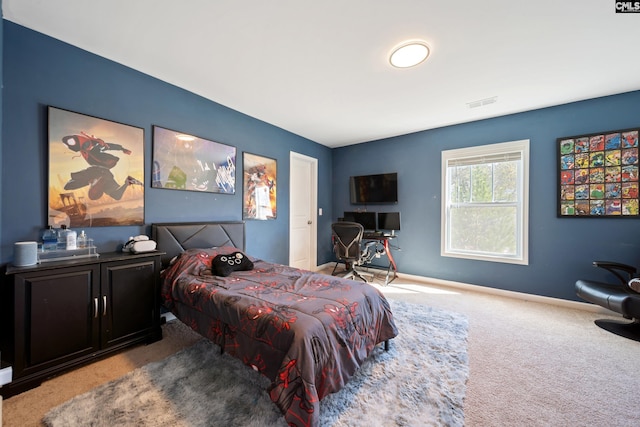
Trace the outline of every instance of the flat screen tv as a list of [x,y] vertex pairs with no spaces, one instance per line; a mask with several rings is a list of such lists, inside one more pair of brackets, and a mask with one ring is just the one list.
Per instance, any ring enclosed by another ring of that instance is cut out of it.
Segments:
[[397,182],[398,183],[397,173],[386,173],[384,174],[353,176],[350,177],[350,200],[351,204],[392,204],[398,202]]

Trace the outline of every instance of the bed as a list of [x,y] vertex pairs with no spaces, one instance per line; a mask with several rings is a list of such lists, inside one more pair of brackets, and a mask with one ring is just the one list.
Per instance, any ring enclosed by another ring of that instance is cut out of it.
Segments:
[[[238,358],[267,377],[271,382],[268,392],[290,426],[318,426],[320,399],[343,388],[376,346],[393,338],[398,334],[388,302],[376,288],[368,284],[266,262],[245,254],[244,222],[216,222],[209,223],[152,224],[152,237],[158,244],[158,249],[163,252],[162,297],[164,306],[191,328],[220,346],[221,350]],[[253,268],[234,271],[227,276],[219,276],[215,263],[236,253],[247,258]]]

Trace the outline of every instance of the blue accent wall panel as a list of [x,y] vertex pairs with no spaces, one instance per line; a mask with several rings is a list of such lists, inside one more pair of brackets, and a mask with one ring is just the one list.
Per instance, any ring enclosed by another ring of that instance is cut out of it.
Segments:
[[[14,241],[37,240],[47,221],[48,155],[47,106],[52,106],[143,128],[145,132],[145,227],[94,227],[85,231],[96,240],[99,251],[115,251],[131,235],[148,234],[151,222],[226,220],[242,220],[242,155],[244,151],[275,158],[278,162],[277,219],[266,221],[247,221],[247,250],[250,254],[271,261],[288,264],[289,190],[289,154],[293,151],[318,159],[319,178],[318,203],[327,213],[331,212],[331,149],[198,96],[190,92],[8,21],[4,21],[4,71],[2,151],[2,262],[11,261]],[[152,128],[154,124],[237,147],[236,194],[231,195],[150,188],[151,176]],[[318,225],[318,236],[330,234],[330,215],[324,215]],[[323,242],[319,253],[320,263],[327,262],[327,245]]]
[[[609,274],[591,267],[591,260],[614,260],[640,267],[640,220],[608,218],[557,218],[557,169],[556,138],[560,137],[640,126],[640,92],[627,93],[432,130],[337,149],[333,150],[333,218],[341,217],[342,212],[363,207],[349,204],[348,176],[398,171],[399,201],[397,205],[371,205],[366,208],[375,211],[401,211],[403,227],[394,243],[402,249],[394,253],[400,272],[508,290],[572,300],[577,300],[573,287],[577,278],[592,278],[610,281]],[[445,257],[440,256],[441,200],[441,150],[519,140],[530,139],[530,222],[529,265],[525,266]]]

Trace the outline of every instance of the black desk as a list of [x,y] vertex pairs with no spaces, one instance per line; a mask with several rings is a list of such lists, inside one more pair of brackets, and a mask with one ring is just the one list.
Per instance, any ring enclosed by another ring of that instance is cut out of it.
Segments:
[[365,233],[363,236],[363,240],[374,241],[379,241],[384,246],[385,253],[389,260],[389,264],[385,280],[385,285],[392,282],[397,276],[397,266],[392,254],[390,246],[389,241],[393,239],[398,236],[392,235],[387,235],[376,233]]

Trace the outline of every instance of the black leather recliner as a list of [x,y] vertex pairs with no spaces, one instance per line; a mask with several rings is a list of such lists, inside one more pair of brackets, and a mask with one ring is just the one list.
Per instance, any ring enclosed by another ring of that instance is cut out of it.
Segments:
[[613,284],[586,280],[578,280],[575,285],[576,292],[579,297],[587,301],[621,314],[624,318],[632,320],[632,322],[624,322],[607,319],[599,319],[595,321],[598,326],[608,331],[640,342],[640,279],[636,278],[637,272],[636,268],[622,263],[599,261],[594,261],[592,265],[608,270],[618,279],[618,283]]

